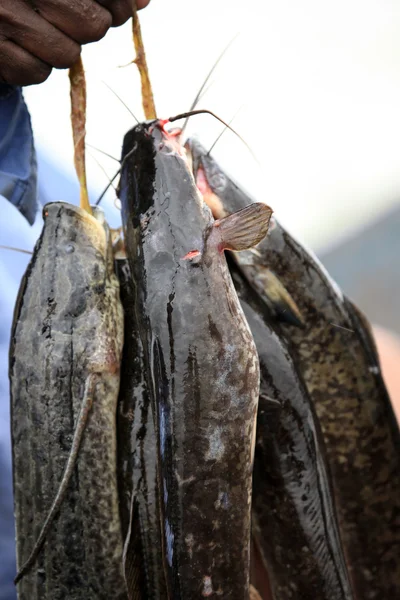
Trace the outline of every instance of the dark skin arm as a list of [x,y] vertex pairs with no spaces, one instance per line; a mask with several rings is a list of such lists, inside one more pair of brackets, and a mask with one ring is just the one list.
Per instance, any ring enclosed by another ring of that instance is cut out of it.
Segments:
[[[132,0],[0,0],[0,82],[18,85],[31,85],[45,81],[53,68],[69,68],[78,58],[83,44],[97,41],[104,37],[110,27],[122,25],[132,14]],[[151,0],[137,0],[138,9],[144,8]]]

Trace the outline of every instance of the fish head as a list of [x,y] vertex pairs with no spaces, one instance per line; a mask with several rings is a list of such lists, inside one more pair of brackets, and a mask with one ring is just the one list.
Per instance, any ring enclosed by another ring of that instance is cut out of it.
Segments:
[[[179,136],[164,129],[164,121],[158,120],[139,124],[126,134],[123,147],[120,192],[124,220],[130,219],[134,230],[141,236],[151,236],[154,258],[152,269],[162,265],[163,277],[176,268],[177,262],[187,261],[192,265],[204,261],[208,265],[216,255],[222,258],[225,248],[237,251],[253,246],[263,238],[268,228],[271,211],[265,204],[257,203],[251,208],[227,217],[229,213],[215,211],[214,216],[218,217],[215,222],[207,198],[207,191],[196,185],[192,161],[194,154],[179,142]],[[196,162],[199,155],[195,153]]]
[[[159,268],[163,270],[163,277],[174,271],[182,258],[192,251],[196,251],[196,256],[188,255],[196,262],[202,253],[207,230],[214,222],[212,214],[196,186],[186,155],[186,150],[179,142],[178,136],[165,130],[163,121],[157,120],[139,124],[129,131],[124,139],[120,188],[120,196],[126,241],[129,247],[129,237],[134,235],[146,240],[147,247],[152,257],[152,270]],[[136,248],[141,245],[134,242]]]
[[103,211],[96,207],[97,217],[92,216],[86,211],[78,206],[59,201],[46,204],[43,209],[43,219],[45,228],[51,223],[57,222],[58,229],[57,236],[61,243],[71,244],[66,247],[66,255],[72,255],[75,249],[74,245],[79,243],[92,246],[94,250],[105,256],[106,250],[106,233],[104,227],[105,220]]
[[52,278],[52,295],[48,302],[55,305],[61,302],[65,309],[65,315],[86,318],[90,310],[100,302],[105,291],[109,270],[108,248],[107,233],[102,223],[89,213],[78,206],[62,202],[53,202],[45,205],[43,209],[43,230],[34,252],[33,262],[37,260],[37,256],[42,256],[48,266],[46,270],[46,278]]
[[71,269],[80,267],[81,262],[89,263],[92,257],[94,263],[103,265],[96,278],[95,273],[91,275],[92,281],[104,280],[104,267],[107,263],[108,240],[104,221],[101,216],[102,211],[98,211],[98,218],[93,216],[78,206],[62,202],[52,202],[45,205],[43,209],[44,232],[49,231],[45,238],[49,240],[49,252],[56,252],[57,256],[64,257],[65,265],[71,264]]

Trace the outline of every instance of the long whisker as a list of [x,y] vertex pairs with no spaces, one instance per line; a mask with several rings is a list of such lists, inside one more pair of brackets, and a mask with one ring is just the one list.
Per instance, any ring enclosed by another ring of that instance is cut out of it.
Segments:
[[[220,133],[210,148],[207,153],[207,155],[210,155],[211,152],[217,143],[228,128],[228,127],[225,126],[223,130]],[[237,115],[243,107],[243,104],[236,112],[228,123],[228,125],[232,125],[231,124],[236,117]]]
[[[213,81],[211,82],[210,82],[208,86],[204,89],[202,93],[200,94],[199,98],[198,102],[199,101],[206,95],[209,90],[214,84],[215,82]],[[193,110],[195,107],[194,105]]]
[[198,109],[179,114],[173,117],[168,118],[164,123],[169,122],[173,122],[180,119],[200,114],[209,114],[218,120],[227,128],[235,134],[242,142],[247,148],[256,162],[260,164],[257,158],[250,147],[242,137],[227,123],[210,110],[204,109]]
[[122,165],[115,174],[110,180],[98,199],[95,204],[98,206],[106,193],[108,190],[113,184],[113,183],[117,177],[121,172],[122,168]]
[[[90,143],[86,142],[86,146],[87,146],[99,152],[115,161],[119,163],[120,161],[120,160],[104,151],[100,149],[95,146],[91,145]],[[92,156],[94,159],[93,155]]]
[[100,203],[102,199],[108,190],[112,185],[117,176],[121,173],[123,167],[126,161],[132,154],[135,150],[137,148],[132,148],[125,156],[121,162],[121,166],[118,170],[110,180],[108,184],[96,202],[96,207]]
[[91,157],[96,163],[100,169],[101,169],[111,185],[114,189],[116,193],[116,189],[113,183],[112,183],[108,174],[104,168],[94,155],[90,152],[89,153],[89,154]]
[[137,123],[138,124],[139,124],[139,120],[137,118],[128,106],[112,88],[104,81],[101,82],[117,97],[117,98],[123,105],[130,114],[135,120]]
[[26,250],[18,248],[5,245],[0,245],[0,248],[3,249],[14,251],[31,255],[34,253],[31,251]]
[[[221,60],[227,51],[240,34],[238,32],[230,41],[227,45],[223,50],[210,70],[198,92],[189,110],[190,111],[194,110],[199,101],[203,91],[213,73]],[[181,135],[182,136],[184,132],[188,122],[188,116],[184,123],[182,128]]]

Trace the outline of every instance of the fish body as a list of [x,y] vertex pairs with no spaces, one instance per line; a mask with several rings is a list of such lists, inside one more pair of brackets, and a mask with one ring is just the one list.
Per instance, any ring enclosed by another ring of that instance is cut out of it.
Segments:
[[[21,578],[17,588],[19,600],[127,599],[122,569],[122,540],[119,514],[116,472],[116,411],[123,337],[123,317],[108,235],[99,212],[97,220],[76,206],[58,202],[45,205],[43,229],[21,284],[15,310],[11,337],[10,356],[11,422],[17,553],[17,563],[20,570],[30,555],[70,466],[71,471],[54,520],[50,519],[46,536],[35,560]],[[80,451],[71,458],[71,449],[81,429]],[[80,424],[85,401],[87,421]]]
[[[365,326],[316,258],[292,237],[275,219],[267,237],[257,248],[257,254],[246,253],[246,264],[241,264],[242,256],[236,255],[241,270],[253,287],[262,296],[259,277],[266,269],[271,269],[280,280],[295,303],[304,321],[303,329],[281,322],[281,330],[289,345],[290,353],[305,382],[320,421],[332,477],[341,537],[355,595],[363,600],[386,600],[400,596],[400,441],[399,430],[381,373],[378,356]],[[202,185],[207,180],[211,194],[217,196],[215,217],[230,213],[252,201],[218,166],[211,157],[205,157],[200,145],[194,142],[191,147],[194,163],[200,168]]]
[[259,387],[259,367],[255,346],[236,295],[224,258],[223,247],[250,247],[266,233],[271,210],[258,206],[257,211],[215,224],[207,206],[203,203],[181,150],[163,132],[156,122],[139,125],[126,134],[123,147],[120,195],[127,251],[136,291],[137,314],[143,347],[156,431],[163,561],[167,585],[167,597],[177,599],[212,597],[249,599],[250,512],[253,446]]
[[233,264],[232,275],[241,304],[255,341],[260,362],[260,394],[257,419],[256,443],[253,476],[253,492],[252,509],[253,535],[269,576],[274,600],[285,600],[292,597],[301,600],[316,598],[320,600],[349,600],[353,598],[341,544],[322,435],[308,391],[294,364],[286,345],[273,329],[262,302]]
[[153,417],[145,374],[143,351],[137,324],[134,288],[131,273],[127,259],[118,259],[116,263],[116,269],[120,284],[121,299],[124,310],[124,346],[121,369],[121,380],[117,416],[118,462],[118,480],[122,531],[124,542],[124,570],[129,600],[149,600],[166,597],[165,582],[162,560],[157,491],[157,463],[156,440]]

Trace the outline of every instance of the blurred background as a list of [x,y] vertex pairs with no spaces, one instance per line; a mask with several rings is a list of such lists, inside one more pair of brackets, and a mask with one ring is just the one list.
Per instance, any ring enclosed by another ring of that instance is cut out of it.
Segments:
[[[400,331],[400,322],[391,305],[397,308],[400,281],[395,265],[400,215],[400,4],[392,0],[339,0],[333,4],[310,0],[299,3],[295,0],[272,1],[204,0],[198,4],[182,0],[153,0],[140,16],[158,114],[163,118],[187,110],[213,63],[229,42],[237,36],[217,68],[198,107],[211,109],[228,122],[235,115],[232,125],[245,139],[258,159],[259,165],[244,145],[231,132],[225,132],[213,150],[214,157],[252,194],[268,203],[291,232],[320,255],[335,278],[374,320]],[[109,33],[103,41],[84,48],[83,57],[88,79],[88,107],[87,142],[119,158],[123,135],[135,122],[125,107],[105,85],[109,85],[141,120],[142,115],[139,78],[135,65],[129,64],[134,55],[130,23]],[[36,142],[40,155],[40,172],[48,200],[68,199],[56,178],[50,186],[48,173],[54,169],[75,184],[69,114],[69,85],[67,72],[55,72],[45,84],[25,89],[25,96],[31,112]],[[94,150],[88,149],[88,177],[94,199],[115,172],[117,163]],[[208,115],[191,118],[187,134],[198,136],[205,146],[211,146],[221,131],[221,124]],[[115,193],[111,190],[105,203],[111,223],[119,224],[119,215],[114,206]]]
[[[252,149],[259,162],[235,136],[227,130],[213,149],[213,155],[234,178],[258,199],[267,202],[291,233],[314,250],[343,289],[367,314],[371,321],[400,335],[400,278],[398,266],[400,243],[400,4],[394,0],[338,0],[334,3],[322,3],[317,0],[282,0],[276,3],[271,0],[205,0],[196,3],[185,0],[153,0],[140,16],[158,116],[165,118],[188,110],[206,75],[224,48],[237,35],[214,73],[198,108],[208,108],[228,122],[236,114],[232,124]],[[104,40],[84,48],[83,56],[87,77],[88,99],[87,142],[118,158],[125,132],[135,124],[132,116],[105,84],[118,94],[140,121],[143,117],[138,72],[132,63],[134,52],[130,24],[109,32]],[[55,71],[45,84],[25,89],[25,98],[30,109],[38,154],[40,202],[60,200],[78,203],[79,195],[73,163],[68,73]],[[3,288],[0,298],[0,313],[4,324],[11,321],[17,290],[29,256],[1,250],[0,277]],[[40,215],[32,229],[9,203],[0,197],[0,243],[32,249],[41,229]],[[11,488],[7,369],[8,336],[0,334],[0,409],[1,443],[10,479],[1,481],[6,491],[0,495],[4,499]],[[91,198],[94,202],[118,167],[116,162],[89,147],[86,161]],[[196,136],[209,148],[223,129],[220,123],[207,115],[191,118],[187,134]],[[115,192],[111,188],[103,204],[112,227],[121,223],[115,203]]]

